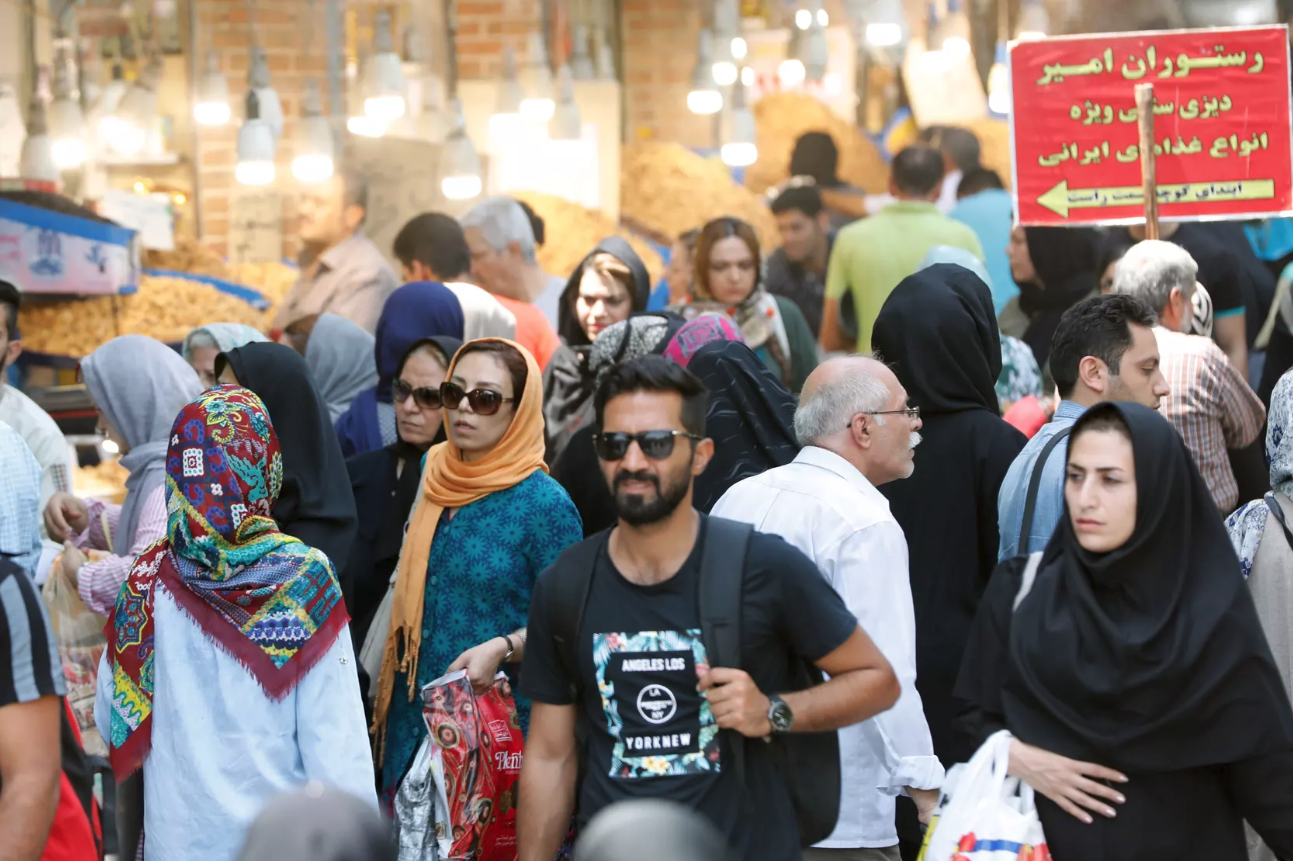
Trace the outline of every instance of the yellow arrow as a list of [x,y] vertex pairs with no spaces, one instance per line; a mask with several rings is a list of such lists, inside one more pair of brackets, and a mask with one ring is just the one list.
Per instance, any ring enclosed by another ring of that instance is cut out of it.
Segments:
[[[1220,202],[1271,199],[1275,198],[1275,184],[1273,180],[1237,180],[1231,181],[1184,183],[1157,186],[1158,204]],[[1083,189],[1069,189],[1067,180],[1063,180],[1036,199],[1039,204],[1064,218],[1068,218],[1070,210],[1084,208],[1102,208],[1144,204],[1143,188],[1139,186]]]

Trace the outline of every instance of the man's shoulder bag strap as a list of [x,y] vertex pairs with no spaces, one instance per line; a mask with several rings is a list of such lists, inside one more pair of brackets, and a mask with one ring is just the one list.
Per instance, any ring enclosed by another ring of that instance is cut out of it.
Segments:
[[1072,425],[1059,431],[1046,443],[1033,467],[1026,495],[1017,548],[1017,553],[1022,555],[1027,552],[1036,503],[1045,466],[1053,450],[1071,434]]
[[[750,525],[715,517],[707,517],[699,583],[699,606],[703,639],[711,667],[742,669],[741,609],[746,556],[753,529]],[[745,738],[736,733],[730,733],[734,772],[739,785],[745,785]]]

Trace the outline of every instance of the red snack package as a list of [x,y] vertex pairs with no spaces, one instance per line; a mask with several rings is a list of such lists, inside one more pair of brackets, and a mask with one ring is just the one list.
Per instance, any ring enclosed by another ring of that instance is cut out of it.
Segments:
[[424,719],[434,744],[432,748],[432,777],[436,785],[435,819],[441,858],[450,861],[515,861],[517,856],[516,817],[517,785],[523,757],[523,740],[507,677],[500,672],[488,694],[475,696],[464,670],[434,681],[422,689]]

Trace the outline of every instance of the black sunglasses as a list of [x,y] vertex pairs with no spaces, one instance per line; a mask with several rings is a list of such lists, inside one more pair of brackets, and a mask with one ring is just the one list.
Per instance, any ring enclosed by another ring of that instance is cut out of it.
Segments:
[[469,392],[452,382],[443,382],[439,391],[440,400],[447,409],[458,410],[464,397],[468,402],[474,413],[481,416],[490,416],[496,414],[503,403],[515,401],[517,399],[504,397],[498,392],[485,389],[476,389]]
[[396,379],[392,384],[392,391],[394,399],[400,403],[404,403],[411,395],[418,407],[425,409],[440,409],[442,405],[439,387],[422,387],[414,388],[402,379]]
[[621,432],[598,433],[593,436],[594,448],[599,458],[608,461],[617,461],[626,457],[631,442],[637,442],[643,454],[651,460],[664,460],[672,455],[677,437],[683,437],[696,441],[703,439],[700,435],[678,430],[651,430],[633,434]]

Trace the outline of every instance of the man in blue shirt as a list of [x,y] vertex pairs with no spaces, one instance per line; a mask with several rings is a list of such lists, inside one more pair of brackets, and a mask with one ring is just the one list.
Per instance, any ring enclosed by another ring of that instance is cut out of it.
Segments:
[[[1049,362],[1061,401],[1051,422],[1044,426],[1014,460],[1001,486],[998,502],[1000,535],[999,560],[1044,550],[1063,512],[1068,430],[1088,408],[1105,401],[1137,402],[1153,409],[1170,392],[1160,368],[1159,350],[1152,330],[1157,317],[1145,303],[1123,293],[1086,299],[1066,312],[1055,332]],[[1030,485],[1037,469],[1041,470],[1026,541],[1020,542]]]

